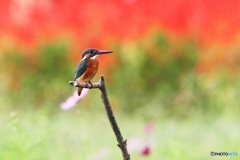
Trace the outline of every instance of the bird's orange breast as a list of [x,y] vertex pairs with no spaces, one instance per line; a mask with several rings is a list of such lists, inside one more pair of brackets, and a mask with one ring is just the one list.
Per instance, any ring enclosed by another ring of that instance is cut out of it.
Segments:
[[86,70],[77,80],[79,82],[84,82],[91,81],[97,72],[98,68],[98,61],[97,57],[96,59],[91,59],[91,57],[88,61],[87,69]]

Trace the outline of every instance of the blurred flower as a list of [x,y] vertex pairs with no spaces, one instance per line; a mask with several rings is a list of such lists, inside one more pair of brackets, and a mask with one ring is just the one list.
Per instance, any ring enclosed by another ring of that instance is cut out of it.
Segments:
[[144,129],[145,133],[149,134],[150,133],[154,130],[154,124],[150,122],[146,124]]
[[82,91],[81,95],[79,97],[77,94],[77,90],[75,90],[75,91],[65,102],[61,103],[60,108],[63,110],[67,110],[75,106],[79,100],[80,100],[85,97],[89,90],[89,89],[84,88]]
[[147,123],[144,127],[144,132],[146,136],[146,138],[138,137],[134,137],[130,138],[127,142],[127,146],[128,150],[130,153],[135,152],[137,152],[144,156],[146,156],[150,154],[151,150],[155,147],[156,143],[156,140],[152,137],[149,134],[153,132],[154,130],[154,124],[152,123]]
[[137,152],[141,150],[141,146],[143,145],[142,139],[141,139],[138,137],[134,137],[127,140],[127,147],[129,152],[131,153],[137,151]]
[[149,139],[145,142],[144,143],[143,147],[141,151],[141,155],[146,156],[150,154],[151,150],[155,147],[156,143],[156,140],[153,138],[147,138]]
[[104,148],[101,149],[97,152],[91,156],[90,156],[89,160],[102,160],[108,158],[110,154],[110,152],[109,148],[104,147]]
[[134,137],[130,139],[127,142],[127,146],[128,150],[130,153],[137,152],[144,156],[149,155],[151,151],[151,149],[153,149],[154,148],[156,144],[156,140],[152,138],[149,138],[148,136],[147,140],[142,139],[144,138],[138,137]]
[[144,156],[149,154],[150,152],[150,147],[149,146],[145,146],[141,152],[142,155]]
[[[144,126],[144,130],[146,134],[146,138],[140,137],[133,137],[127,140],[127,148],[130,154],[134,152],[136,152],[143,156],[147,156],[150,154],[152,149],[154,148],[156,144],[156,140],[148,134],[148,133],[152,132],[154,128],[154,124],[152,123],[148,123]],[[92,160],[102,160],[107,159],[110,155],[111,153],[109,149],[110,148],[104,147],[92,155],[87,159]]]

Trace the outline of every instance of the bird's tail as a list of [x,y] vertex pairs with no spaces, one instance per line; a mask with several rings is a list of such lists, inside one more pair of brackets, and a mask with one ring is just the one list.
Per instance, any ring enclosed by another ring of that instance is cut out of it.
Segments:
[[80,96],[83,89],[83,88],[78,87],[77,91],[78,89],[78,96]]

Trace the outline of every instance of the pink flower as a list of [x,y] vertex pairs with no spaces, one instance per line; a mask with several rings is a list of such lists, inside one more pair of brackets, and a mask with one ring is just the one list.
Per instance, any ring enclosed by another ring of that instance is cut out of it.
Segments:
[[150,133],[154,130],[154,124],[150,122],[146,124],[144,129],[145,133],[149,134]]
[[129,138],[131,139],[127,140],[127,147],[129,152],[131,153],[136,151],[139,152],[140,151],[143,144],[143,142],[141,138],[137,137],[132,137],[134,138]]
[[75,106],[79,100],[80,100],[85,97],[89,90],[89,89],[84,88],[82,91],[81,95],[79,96],[77,95],[77,91],[74,92],[73,95],[70,96],[65,102],[61,103],[60,108],[63,110],[67,110]]
[[150,149],[151,151],[150,145],[149,147],[148,145],[144,147],[141,152],[141,155],[146,156],[150,154]]

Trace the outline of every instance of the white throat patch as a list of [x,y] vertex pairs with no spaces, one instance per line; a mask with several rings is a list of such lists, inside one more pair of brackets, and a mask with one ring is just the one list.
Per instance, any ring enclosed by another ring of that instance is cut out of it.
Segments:
[[89,59],[95,59],[99,56],[97,55],[94,56]]

